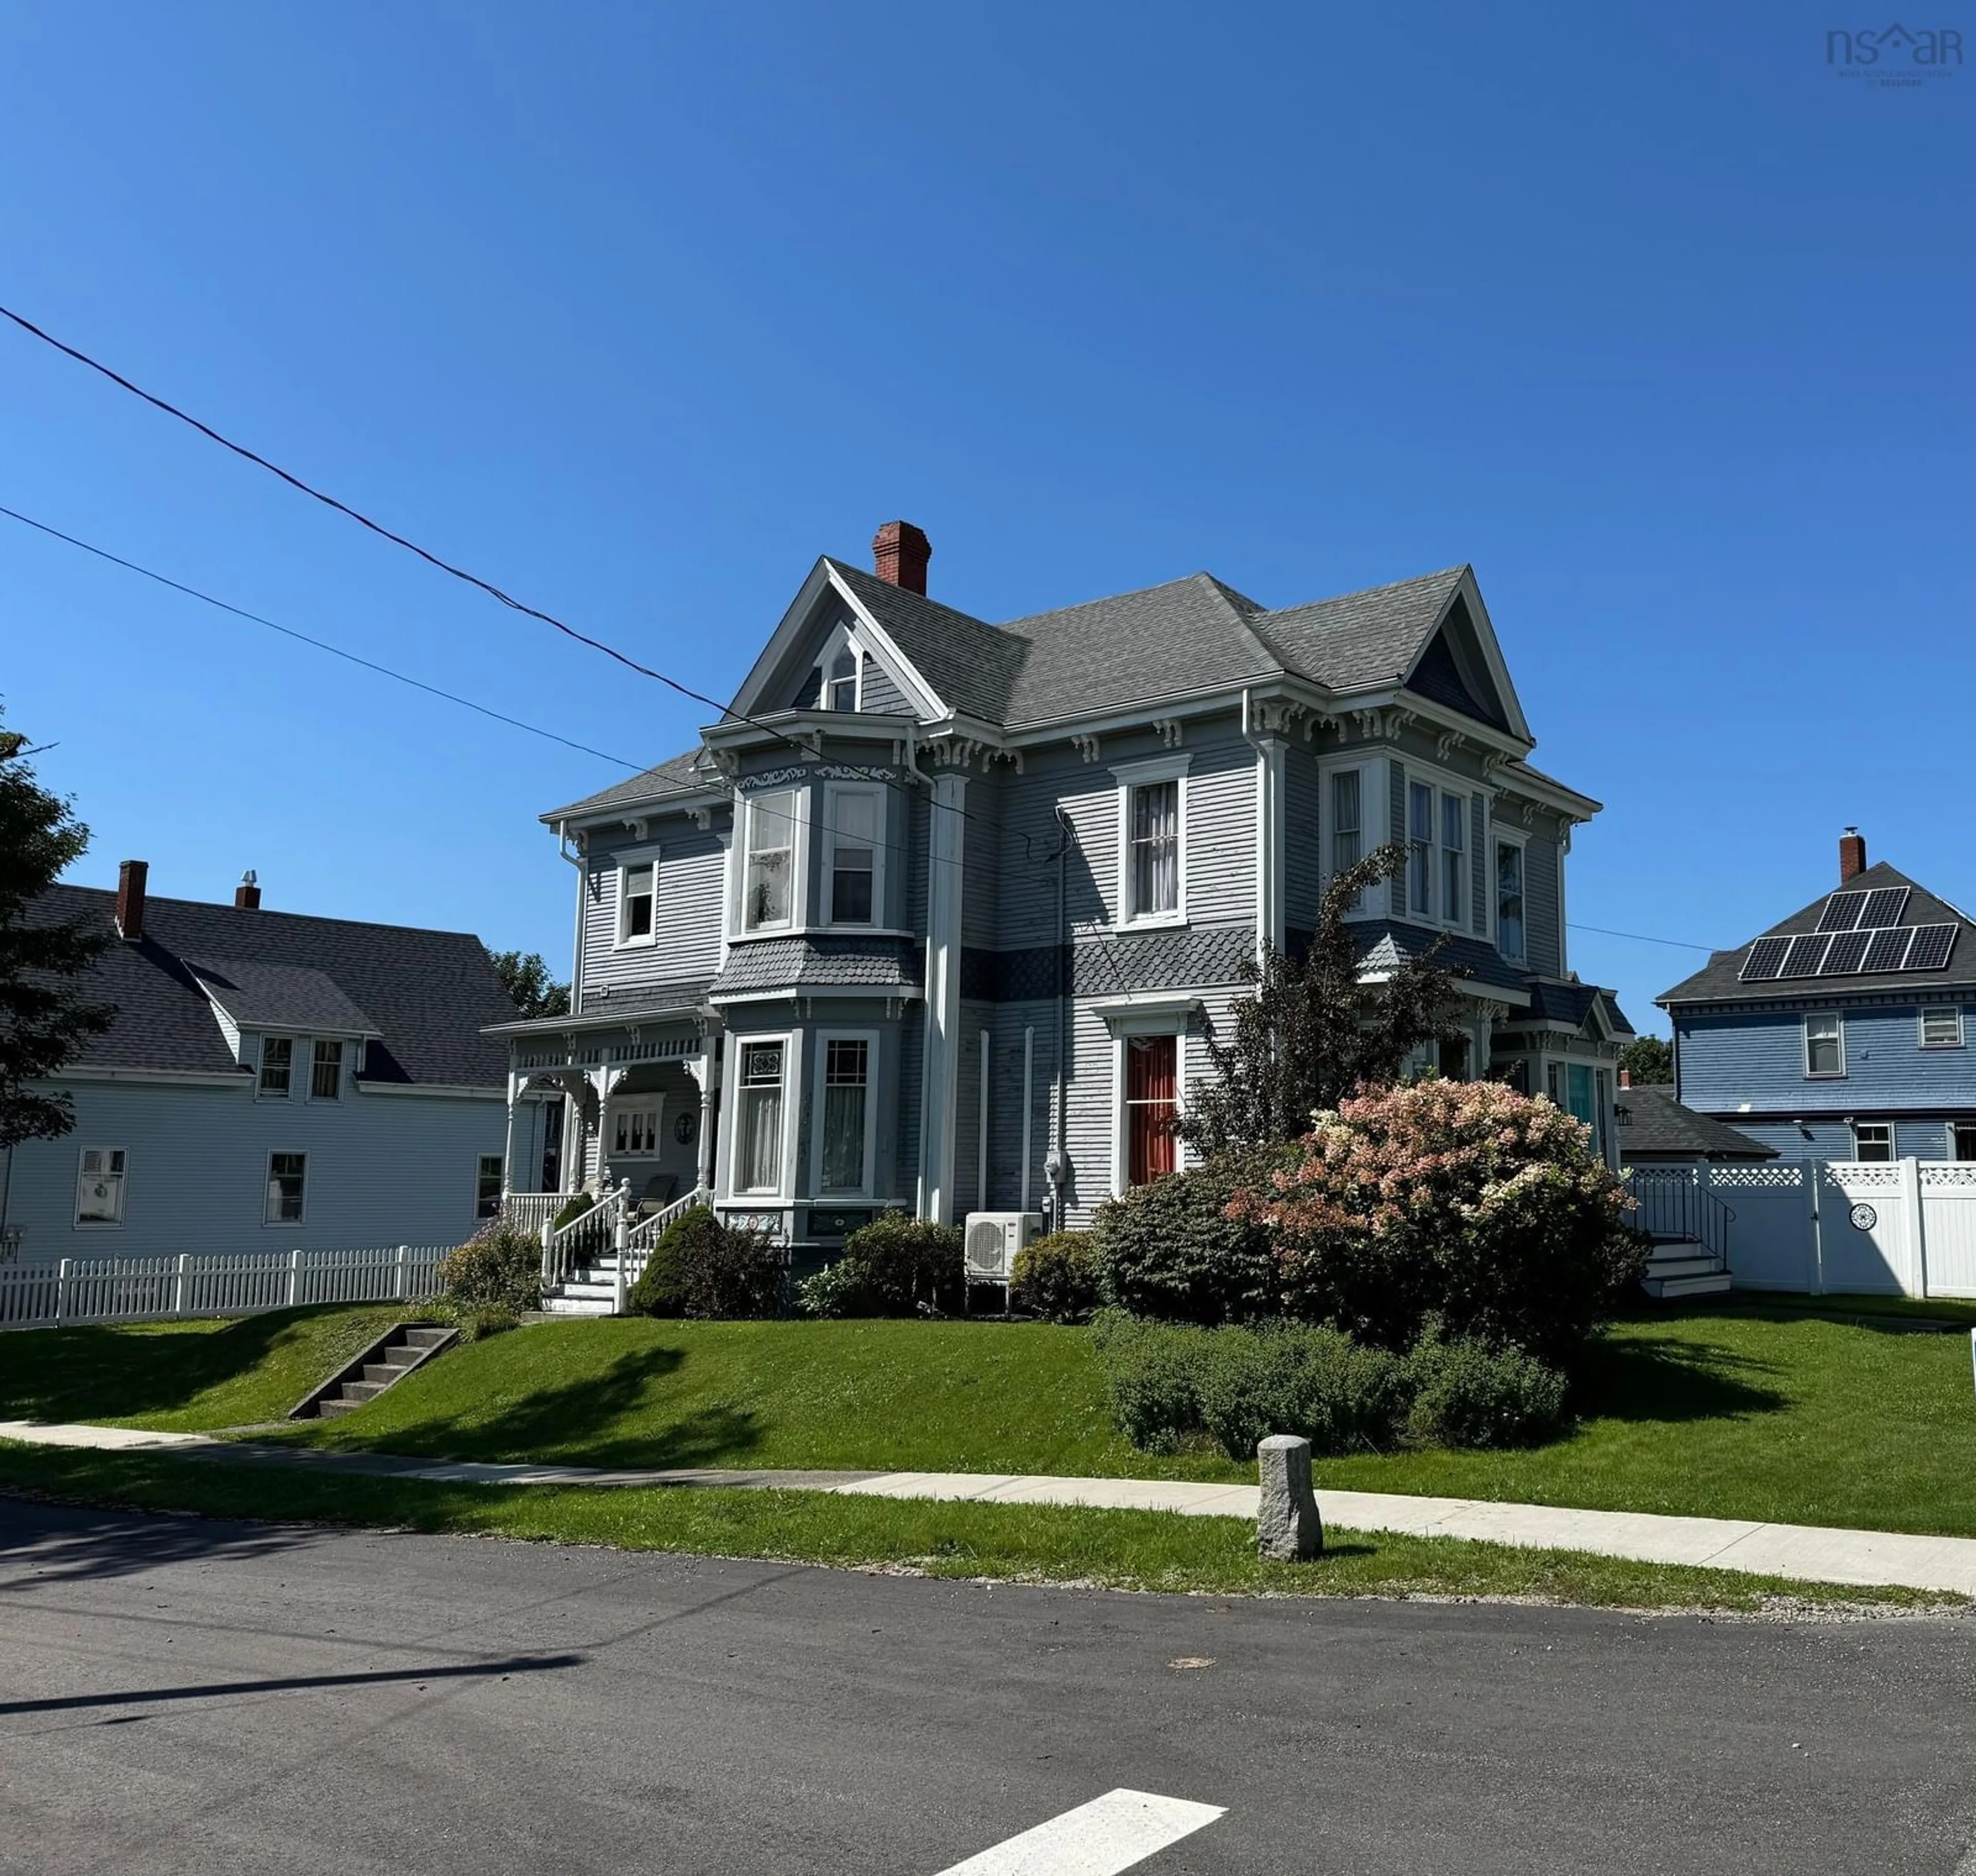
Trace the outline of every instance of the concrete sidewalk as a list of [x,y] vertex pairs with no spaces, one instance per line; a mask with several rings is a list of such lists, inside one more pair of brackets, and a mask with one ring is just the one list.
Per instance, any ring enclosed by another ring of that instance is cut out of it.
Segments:
[[[1424,1496],[1320,1489],[1318,1500],[1326,1527],[1461,1539],[1854,1585],[1895,1585],[1976,1596],[1976,1539]],[[1174,1481],[943,1473],[688,1469],[658,1470],[439,1460],[220,1440],[208,1435],[87,1426],[0,1421],[0,1440],[115,1451],[162,1451],[212,1461],[446,1483],[506,1485],[806,1489],[894,1498],[1142,1509],[1256,1520],[1259,1486]]]

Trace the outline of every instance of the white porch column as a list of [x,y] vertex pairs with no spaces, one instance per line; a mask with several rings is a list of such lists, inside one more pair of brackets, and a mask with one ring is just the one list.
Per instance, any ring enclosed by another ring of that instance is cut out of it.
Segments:
[[962,928],[965,775],[948,771],[934,779],[930,828],[925,1032],[920,1134],[920,1186],[924,1216],[944,1223],[953,1220],[960,1035],[960,971]]
[[508,1077],[506,1129],[503,1157],[503,1193],[515,1190],[514,1163],[515,1121],[519,1095],[518,1078],[512,1071]]
[[700,1053],[687,1059],[684,1065],[699,1089],[699,1130],[696,1148],[696,1183],[710,1193],[714,1180],[713,1147],[717,1078],[713,1041],[703,1039]]
[[1256,791],[1256,925],[1258,956],[1266,946],[1282,951],[1286,942],[1285,895],[1286,862],[1285,829],[1286,743],[1278,734],[1263,733],[1253,738],[1257,753]]

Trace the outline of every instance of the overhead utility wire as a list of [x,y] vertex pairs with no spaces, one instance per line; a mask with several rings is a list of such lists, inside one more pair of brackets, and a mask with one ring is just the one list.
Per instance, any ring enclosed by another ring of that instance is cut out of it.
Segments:
[[604,752],[466,698],[224,601],[1,504],[1,515],[185,595],[358,666],[506,725],[635,772],[647,765]]
[[1712,953],[1726,948],[1619,930],[1567,920],[1569,929],[1640,942]]

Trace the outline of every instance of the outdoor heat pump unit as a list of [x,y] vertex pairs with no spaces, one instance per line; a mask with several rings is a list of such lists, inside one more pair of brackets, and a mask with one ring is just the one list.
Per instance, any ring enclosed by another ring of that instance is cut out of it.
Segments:
[[969,1213],[965,1225],[964,1254],[966,1279],[970,1287],[978,1283],[1005,1285],[1011,1280],[1016,1257],[1023,1246],[1044,1233],[1045,1221],[1042,1213],[1032,1212],[986,1213]]

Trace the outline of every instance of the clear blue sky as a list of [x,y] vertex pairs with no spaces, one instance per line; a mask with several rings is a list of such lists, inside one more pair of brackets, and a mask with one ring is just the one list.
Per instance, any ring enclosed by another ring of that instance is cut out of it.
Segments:
[[[877,522],[903,515],[931,534],[934,593],[991,620],[1208,569],[1281,604],[1472,561],[1552,771],[1609,805],[1577,838],[1569,910],[1582,924],[1731,944],[1828,886],[1842,823],[1954,900],[1976,906],[1968,775],[1974,71],[1915,90],[1869,90],[1826,66],[1829,7],[1630,4],[1606,8],[444,5],[9,8],[0,92],[0,298],[417,538],[710,693],[726,696],[818,551],[862,558]],[[275,907],[462,928],[568,963],[571,888],[536,815],[621,772],[394,686],[0,522],[0,690],[96,834],[78,880],[108,884],[120,857],[147,857],[156,892],[221,898],[251,865]],[[703,713],[426,570],[11,329],[0,334],[0,501],[274,618],[644,764],[689,745]],[[1650,1000],[1699,956],[1575,930],[1573,963],[1658,1027]]]

